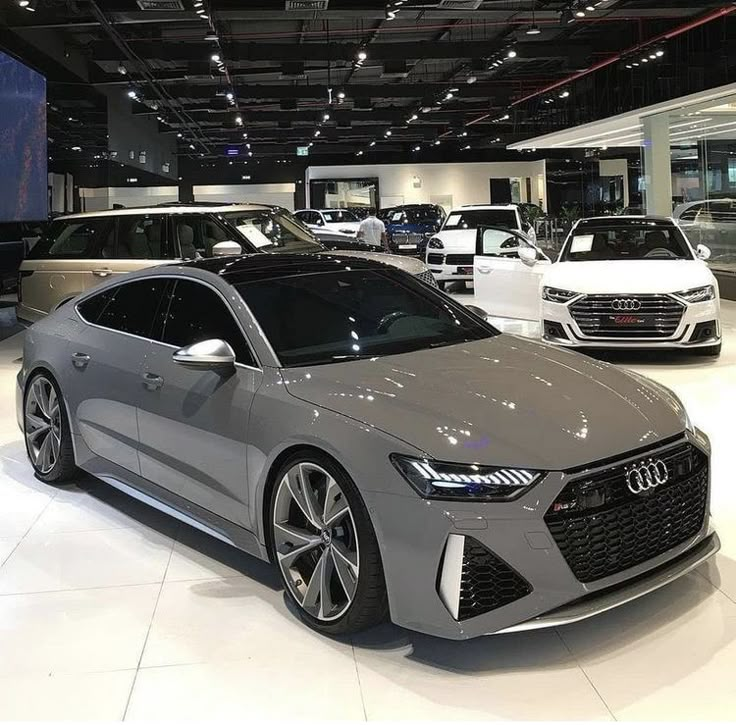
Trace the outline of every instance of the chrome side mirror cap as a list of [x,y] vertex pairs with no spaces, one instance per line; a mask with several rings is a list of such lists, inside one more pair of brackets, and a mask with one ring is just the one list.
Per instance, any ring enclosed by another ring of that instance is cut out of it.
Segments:
[[220,339],[209,339],[181,348],[174,352],[172,358],[174,363],[187,367],[206,370],[232,368],[235,362],[235,353],[228,343]]
[[243,254],[241,245],[236,242],[228,240],[226,241],[220,242],[212,246],[212,252],[213,256],[235,256]]
[[698,258],[703,261],[709,260],[712,254],[710,248],[703,244],[698,244],[696,250],[696,254]]
[[485,321],[488,316],[487,312],[481,308],[475,305],[465,305],[466,309],[475,315],[479,317]]

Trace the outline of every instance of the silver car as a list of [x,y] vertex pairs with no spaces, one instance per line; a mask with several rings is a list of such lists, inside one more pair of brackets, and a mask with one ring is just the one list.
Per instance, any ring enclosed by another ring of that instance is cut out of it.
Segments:
[[715,553],[720,544],[709,523],[710,455],[707,437],[693,428],[678,398],[658,384],[563,349],[502,334],[460,304],[404,272],[372,260],[316,255],[254,255],[155,268],[105,282],[28,329],[17,387],[17,414],[37,478],[54,485],[72,479],[80,469],[249,553],[277,564],[287,593],[307,625],[327,634],[353,633],[388,618],[405,627],[453,639],[562,624],[612,608],[672,581]]

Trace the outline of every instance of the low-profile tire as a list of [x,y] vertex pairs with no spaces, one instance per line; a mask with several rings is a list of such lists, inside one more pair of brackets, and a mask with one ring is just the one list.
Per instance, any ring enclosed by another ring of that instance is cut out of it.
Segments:
[[720,356],[722,348],[722,343],[719,343],[716,345],[696,349],[696,354],[703,357],[707,357],[716,358]]
[[359,492],[349,475],[328,456],[315,451],[297,452],[284,463],[276,474],[269,507],[268,530],[271,553],[285,587],[287,597],[291,600],[303,621],[314,630],[329,635],[350,635],[374,626],[386,619],[388,611],[385,581],[380,553],[370,516]]
[[64,483],[74,478],[78,473],[74,458],[71,431],[62,395],[57,382],[48,372],[38,372],[30,378],[26,387],[23,410],[24,436],[27,453],[37,478],[42,481],[51,484]]

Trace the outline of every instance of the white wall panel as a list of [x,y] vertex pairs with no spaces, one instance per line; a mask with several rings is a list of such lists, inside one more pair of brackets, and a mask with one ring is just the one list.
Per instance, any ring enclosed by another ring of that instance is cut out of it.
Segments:
[[201,202],[240,203],[261,203],[281,206],[294,211],[294,203],[295,183],[270,183],[268,184],[215,185],[202,185],[193,187],[194,199]]
[[[488,203],[490,192],[490,177],[500,178],[531,177],[533,190],[544,189],[547,185],[536,183],[539,176],[545,177],[545,161],[501,162],[451,163],[425,164],[420,163],[331,166],[312,166],[307,169],[307,182],[320,179],[363,178],[378,177],[382,206],[385,200],[403,198],[403,203],[428,203],[434,198],[452,199],[452,205],[457,206],[465,204]],[[532,202],[546,204],[546,198],[533,198]]]

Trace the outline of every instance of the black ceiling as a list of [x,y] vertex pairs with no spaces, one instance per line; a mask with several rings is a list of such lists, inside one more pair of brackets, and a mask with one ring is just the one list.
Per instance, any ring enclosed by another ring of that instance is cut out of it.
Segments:
[[[38,67],[49,79],[49,132],[61,155],[74,144],[103,155],[106,150],[106,95],[136,93],[132,111],[159,119],[162,133],[180,134],[179,153],[185,156],[223,158],[227,147],[249,145],[258,158],[294,157],[297,146],[312,144],[309,155],[365,161],[377,154],[436,154],[440,148],[466,152],[500,150],[512,141],[732,79],[736,54],[730,53],[736,22],[733,3],[684,0],[605,0],[601,2],[473,0],[95,0],[29,0],[35,12],[23,10],[16,0],[0,0],[0,45]],[[635,48],[665,52],[646,67],[627,72],[619,55]]]

